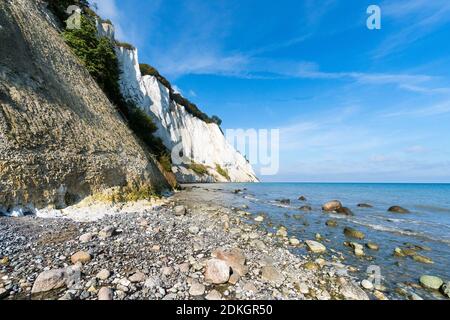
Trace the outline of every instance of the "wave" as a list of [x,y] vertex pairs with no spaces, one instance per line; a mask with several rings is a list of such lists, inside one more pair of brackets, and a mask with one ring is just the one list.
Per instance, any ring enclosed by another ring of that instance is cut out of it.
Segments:
[[351,218],[351,222],[363,226],[373,229],[373,230],[393,233],[402,235],[407,236],[415,237],[427,240],[444,243],[450,245],[450,239],[444,239],[441,237],[434,237],[428,234],[423,233],[416,231],[403,229],[392,227],[376,224],[368,222],[359,221]]

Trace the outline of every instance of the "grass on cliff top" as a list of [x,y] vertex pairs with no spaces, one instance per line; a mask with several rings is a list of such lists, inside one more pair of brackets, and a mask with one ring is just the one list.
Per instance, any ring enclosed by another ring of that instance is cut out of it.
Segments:
[[222,168],[219,164],[216,164],[216,171],[225,178],[229,181],[230,181],[230,178],[227,170]]

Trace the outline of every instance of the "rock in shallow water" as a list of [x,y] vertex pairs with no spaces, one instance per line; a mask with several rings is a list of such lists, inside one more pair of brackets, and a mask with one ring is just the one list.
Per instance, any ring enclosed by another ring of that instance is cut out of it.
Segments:
[[445,283],[441,286],[441,293],[445,295],[446,297],[450,298],[450,281],[449,281]]
[[318,242],[311,240],[306,240],[305,242],[309,250],[314,253],[322,253],[326,251],[326,247],[322,244]]
[[422,275],[419,280],[422,286],[426,288],[435,290],[439,290],[442,285],[443,285],[443,281],[441,278],[434,276],[426,275]]
[[326,203],[322,206],[322,210],[327,212],[331,212],[336,211],[341,208],[342,208],[342,204],[341,202],[337,200],[333,200]]
[[368,242],[366,245],[366,247],[370,249],[371,250],[379,251],[377,250],[379,250],[379,246],[376,244],[372,242]]
[[336,213],[342,214],[345,215],[350,216],[354,215],[352,211],[348,208],[346,207],[343,207],[336,209]]
[[332,227],[336,227],[338,224],[336,220],[327,220],[326,223],[327,226]]
[[363,203],[361,203],[357,205],[358,207],[363,208],[373,208],[373,206],[369,204]]
[[348,227],[347,227],[343,229],[345,230],[343,231],[346,236],[355,238],[360,240],[365,238],[365,234],[355,229]]
[[389,212],[398,213],[406,214],[404,213],[410,213],[410,211],[402,207],[398,206],[393,206],[388,209]]

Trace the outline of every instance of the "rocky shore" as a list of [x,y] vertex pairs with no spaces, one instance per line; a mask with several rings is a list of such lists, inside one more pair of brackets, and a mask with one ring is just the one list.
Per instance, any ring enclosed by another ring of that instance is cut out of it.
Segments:
[[[60,211],[42,212],[37,216],[29,216],[18,218],[0,217],[0,299],[77,299],[86,300],[163,299],[206,299],[210,300],[229,299],[388,299],[383,287],[374,285],[366,279],[358,279],[350,275],[356,267],[343,265],[339,252],[333,252],[325,257],[323,253],[330,250],[317,239],[296,239],[289,236],[287,230],[280,228],[276,234],[269,233],[258,225],[258,221],[264,220],[264,216],[253,216],[242,208],[227,208],[202,200],[201,194],[208,190],[189,188],[161,200],[139,202],[132,204],[86,204]],[[309,250],[308,255],[294,255],[291,250],[300,246],[306,246]],[[249,225],[248,220],[257,222]]]

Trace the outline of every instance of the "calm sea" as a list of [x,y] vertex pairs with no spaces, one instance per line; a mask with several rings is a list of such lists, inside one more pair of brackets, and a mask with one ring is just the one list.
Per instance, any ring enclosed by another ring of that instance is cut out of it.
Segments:
[[[364,273],[368,265],[379,265],[384,279],[383,284],[394,292],[395,287],[402,283],[418,283],[418,278],[424,274],[436,275],[450,282],[450,184],[396,184],[330,183],[276,183],[236,184],[210,184],[202,186],[209,189],[217,189],[214,193],[215,201],[236,207],[244,205],[250,206],[245,210],[255,213],[264,212],[272,224],[266,224],[266,228],[275,230],[279,224],[288,227],[289,236],[294,236],[301,240],[314,238],[317,232],[330,241],[325,243],[327,247],[345,253],[345,263],[360,267],[359,279],[365,278]],[[349,248],[344,246],[342,242],[350,240],[344,236],[342,231],[345,226],[353,227],[365,233],[366,239],[358,242],[363,244],[369,241],[377,243],[380,247],[380,251],[372,251],[366,248],[365,253],[373,257],[372,261],[355,257]],[[432,259],[435,264],[423,264],[408,258],[398,258],[393,256],[394,249],[410,244],[424,246],[432,249],[418,253]],[[339,200],[355,214],[350,217],[323,213],[321,209],[322,204],[333,199]],[[412,212],[408,214],[399,214],[387,212],[388,207],[399,204]],[[440,297],[421,289],[413,289],[416,293],[423,297]],[[336,229],[324,225],[329,218],[337,219],[339,225]],[[304,212],[297,209],[305,204],[313,208],[312,212]],[[281,205],[276,199],[290,199],[290,205]],[[374,208],[358,208],[358,203],[368,203]],[[243,189],[243,193],[233,194],[234,189]],[[297,199],[301,195],[307,198],[306,203]],[[306,249],[295,249],[300,254],[304,254]]]

